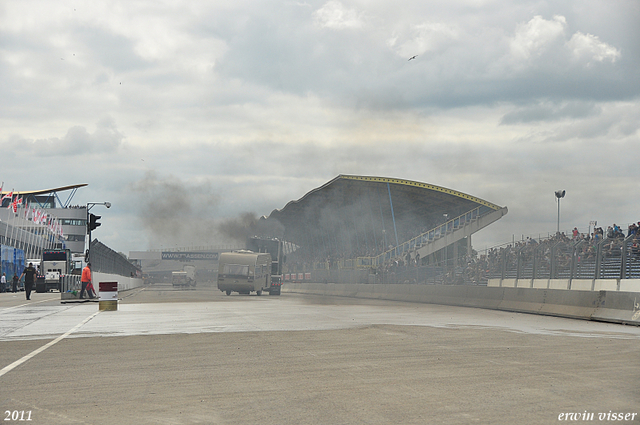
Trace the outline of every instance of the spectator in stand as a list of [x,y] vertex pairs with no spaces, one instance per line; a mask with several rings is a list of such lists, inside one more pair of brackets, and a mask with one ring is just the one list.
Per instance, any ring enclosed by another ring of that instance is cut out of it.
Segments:
[[575,240],[577,239],[579,235],[579,232],[577,228],[578,227],[574,227],[574,228],[572,232],[572,239]]
[[631,247],[631,252],[633,256],[638,257],[640,254],[640,245],[636,236],[633,241],[633,243]]
[[612,226],[608,226],[607,233],[607,238],[613,238],[614,236],[614,230]]

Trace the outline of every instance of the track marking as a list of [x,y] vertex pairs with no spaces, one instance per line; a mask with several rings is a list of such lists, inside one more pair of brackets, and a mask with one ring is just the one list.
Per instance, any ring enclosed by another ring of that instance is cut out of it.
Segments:
[[14,309],[39,303],[58,300],[60,298],[50,298],[52,299],[47,299],[19,305],[0,309],[0,313]]
[[26,355],[20,359],[14,362],[0,370],[0,377],[12,370],[23,363],[27,361],[48,348],[52,346],[77,330],[101,312],[101,310],[98,310],[73,328],[62,335],[53,340],[41,347]]

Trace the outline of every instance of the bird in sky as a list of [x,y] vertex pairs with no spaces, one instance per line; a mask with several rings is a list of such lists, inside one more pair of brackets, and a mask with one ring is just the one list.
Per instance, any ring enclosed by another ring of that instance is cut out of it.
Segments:
[[416,58],[418,55],[415,55],[411,57],[408,59],[410,61]]

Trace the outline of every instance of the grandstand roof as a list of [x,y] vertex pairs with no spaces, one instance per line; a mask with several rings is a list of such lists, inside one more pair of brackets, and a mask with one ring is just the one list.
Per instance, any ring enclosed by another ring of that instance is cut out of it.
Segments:
[[36,190],[28,191],[4,191],[0,192],[0,195],[8,194],[13,192],[14,195],[41,195],[54,193],[63,191],[76,189],[82,187],[87,186],[87,184],[75,184],[77,185],[72,185],[49,189]]
[[299,245],[326,246],[331,243],[333,248],[340,247],[349,251],[368,249],[373,245],[382,243],[395,245],[397,239],[401,243],[411,237],[476,208],[481,208],[485,211],[502,209],[498,205],[458,191],[430,184],[401,179],[369,176],[340,175],[306,194],[300,199],[289,202],[284,208],[272,211],[267,220],[277,220],[284,228],[284,238]]

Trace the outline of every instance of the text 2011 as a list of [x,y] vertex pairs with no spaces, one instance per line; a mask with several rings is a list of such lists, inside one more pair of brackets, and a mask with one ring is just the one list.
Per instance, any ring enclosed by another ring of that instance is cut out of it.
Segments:
[[5,415],[4,421],[31,421],[31,411],[21,411],[15,410],[13,411],[7,410],[4,412],[6,416]]

